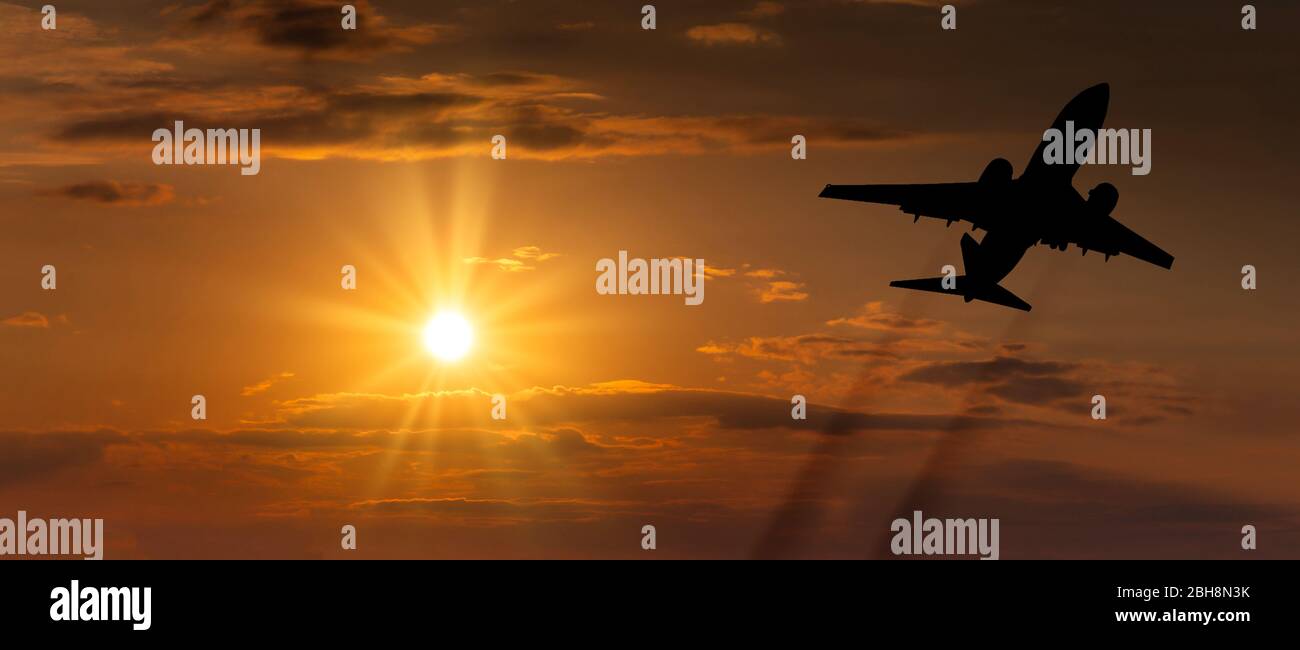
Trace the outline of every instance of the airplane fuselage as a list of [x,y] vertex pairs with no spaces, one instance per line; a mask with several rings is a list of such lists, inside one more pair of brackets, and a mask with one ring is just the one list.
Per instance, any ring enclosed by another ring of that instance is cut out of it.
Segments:
[[991,219],[1006,226],[988,232],[979,243],[975,264],[967,266],[966,273],[974,282],[997,284],[1015,268],[1028,250],[1039,243],[1055,244],[1067,241],[1062,233],[1069,233],[1072,225],[1087,217],[1086,202],[1072,186],[1046,191],[1015,178],[1006,188],[998,203],[1001,207],[999,213]]
[[1028,249],[1036,243],[1036,239],[1026,238],[1023,234],[1010,231],[999,231],[986,234],[979,244],[978,261],[972,265],[971,260],[967,260],[966,275],[979,284],[997,284],[1016,267]]

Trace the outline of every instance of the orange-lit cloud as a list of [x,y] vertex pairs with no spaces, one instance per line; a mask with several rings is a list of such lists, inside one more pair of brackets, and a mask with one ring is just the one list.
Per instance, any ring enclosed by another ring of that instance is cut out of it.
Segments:
[[50,321],[45,315],[39,312],[31,311],[27,311],[0,321],[0,325],[9,327],[28,328],[39,328],[44,329],[50,327]]
[[241,396],[252,396],[264,392],[277,383],[295,376],[294,373],[285,371],[258,382],[244,387],[240,392]]
[[511,272],[520,272],[536,270],[535,263],[542,262],[558,257],[558,253],[545,252],[539,247],[530,245],[515,248],[511,253],[512,257],[492,258],[479,257],[477,256],[465,258],[464,263],[472,265],[491,265],[502,271]]
[[910,330],[917,331],[934,330],[941,327],[942,323],[934,319],[922,318],[908,318],[896,312],[886,310],[883,301],[873,301],[864,306],[862,312],[854,316],[829,320],[826,325],[835,326],[845,325],[864,329],[890,331],[899,330]]
[[762,0],[752,8],[741,12],[740,17],[752,22],[726,22],[693,26],[687,30],[686,35],[691,41],[706,45],[780,45],[782,41],[779,35],[774,31],[757,23],[763,19],[775,17],[783,13],[785,8],[780,3],[768,0]]
[[764,303],[779,302],[795,302],[802,301],[808,298],[809,294],[803,290],[804,284],[799,282],[780,280],[768,282],[766,287],[759,294],[759,300]]
[[[340,75],[324,83],[304,84],[291,64],[262,66],[254,75],[243,72],[247,60],[276,61],[278,56],[359,60],[429,44],[446,31],[436,25],[393,26],[370,5],[357,6],[364,26],[353,33],[339,29],[336,3],[296,0],[289,6],[248,0],[240,2],[210,2],[163,13],[171,29],[156,42],[122,44],[114,30],[97,28],[73,13],[60,20],[87,22],[86,28],[67,37],[90,40],[70,57],[61,35],[23,38],[0,45],[0,60],[24,59],[23,66],[0,67],[6,85],[22,91],[12,108],[27,124],[15,137],[29,145],[21,154],[0,150],[0,165],[135,158],[150,147],[149,134],[180,120],[200,128],[260,128],[263,155],[299,159],[344,158],[393,161],[488,155],[493,135],[505,135],[511,158],[558,160],[621,156],[770,152],[789,146],[790,133],[802,133],[822,147],[849,148],[925,141],[923,134],[884,126],[867,117],[781,115],[763,112],[696,115],[610,110],[600,82],[517,68],[470,74],[454,70],[428,70],[417,73],[377,72]],[[94,51],[93,66],[102,73],[92,78],[78,73],[93,64],[76,57]],[[30,10],[0,5],[21,22]],[[177,69],[176,60],[202,59],[204,65]],[[726,30],[703,29],[702,38],[725,38]],[[765,43],[770,37],[760,30],[754,38]],[[758,14],[771,15],[771,8],[762,4]],[[56,110],[78,104],[77,111]]]
[[700,25],[689,28],[686,33],[691,40],[708,45],[778,45],[781,41],[779,35],[772,31],[759,26],[743,23],[730,22],[707,25]]

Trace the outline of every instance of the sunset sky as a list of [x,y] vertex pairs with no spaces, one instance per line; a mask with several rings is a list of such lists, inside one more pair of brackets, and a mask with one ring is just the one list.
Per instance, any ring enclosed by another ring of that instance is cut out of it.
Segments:
[[[641,29],[641,1],[358,1],[359,29],[340,30],[339,3],[309,0],[57,2],[57,30],[41,30],[40,2],[0,3],[0,517],[103,517],[107,558],[888,558],[889,521],[918,509],[937,517],[1000,517],[1002,558],[1300,558],[1300,333],[1297,183],[1300,5],[1258,1],[1259,29],[1242,31],[1239,2],[958,2],[958,30],[940,30],[940,2],[860,0],[657,2],[657,30]],[[892,207],[816,199],[824,184],[974,181],[992,158],[1006,157],[1019,173],[1058,110],[1080,90],[1107,81],[1112,91],[1107,126],[1152,129],[1151,174],[1110,166],[1083,167],[1074,182],[1082,193],[1105,180],[1120,189],[1114,217],[1176,257],[1172,271],[1127,258],[1033,248],[1002,285],[1034,305],[1032,313],[887,287],[890,280],[937,275],[944,264],[960,265],[961,226],[912,220]],[[681,296],[599,296],[595,263],[623,250],[633,257],[703,258],[709,270],[703,305],[686,306]],[[261,173],[245,177],[233,166],[153,165],[151,133],[178,120],[193,128],[261,128]],[[461,312],[475,330],[471,352],[455,363],[433,358],[420,340],[425,323],[442,309]],[[1240,528],[1258,526],[1259,550],[1242,552]],[[790,419],[793,394],[808,397],[808,420]],[[357,526],[358,550],[340,549],[342,525]],[[807,160],[790,159],[792,135],[808,137]],[[1258,290],[1241,289],[1241,266],[1258,268]],[[508,137],[508,159],[491,159],[492,135]],[[642,525],[657,526],[657,550],[641,550]],[[508,418],[491,419],[491,395],[507,396]],[[1107,397],[1108,419],[1090,418],[1093,394]],[[42,266],[57,267],[57,290],[41,290]],[[207,420],[190,419],[194,394],[207,397]],[[356,266],[357,290],[340,288],[342,266]]]

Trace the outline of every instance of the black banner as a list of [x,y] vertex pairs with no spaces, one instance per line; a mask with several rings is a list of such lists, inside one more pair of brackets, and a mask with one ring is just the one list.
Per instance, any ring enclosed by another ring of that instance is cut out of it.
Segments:
[[665,631],[798,639],[803,635],[860,634],[887,628],[928,634],[968,628],[997,633],[1050,629],[1098,633],[1112,638],[1223,635],[1241,639],[1263,631],[1284,632],[1294,625],[1294,601],[1290,595],[1296,564],[1288,562],[917,562],[772,562],[204,561],[3,562],[0,610],[7,626],[52,639],[68,636],[119,637],[127,641],[208,638],[254,638],[265,633],[304,639],[375,634],[429,634],[432,630],[480,633],[534,643],[540,633],[600,641],[609,623],[624,627],[617,639],[662,638]]

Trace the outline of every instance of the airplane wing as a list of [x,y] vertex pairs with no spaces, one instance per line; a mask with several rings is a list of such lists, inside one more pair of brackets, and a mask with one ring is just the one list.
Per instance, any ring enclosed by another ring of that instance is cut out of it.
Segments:
[[1083,231],[1070,237],[1071,242],[1086,250],[1101,252],[1108,255],[1128,255],[1163,268],[1170,269],[1174,260],[1173,256],[1131,230],[1109,215],[1089,222]]
[[916,217],[925,216],[950,222],[964,220],[981,229],[989,230],[990,187],[978,182],[960,182],[956,183],[849,185],[826,185],[819,197],[899,206],[902,211]]

